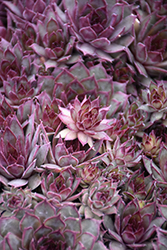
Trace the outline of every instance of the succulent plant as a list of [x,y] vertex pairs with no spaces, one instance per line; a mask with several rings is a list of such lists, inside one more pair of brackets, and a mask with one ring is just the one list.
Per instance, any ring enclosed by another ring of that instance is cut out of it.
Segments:
[[140,74],[146,77],[150,76],[153,77],[158,74],[162,77],[167,71],[166,64],[167,60],[166,47],[167,45],[166,16],[160,16],[155,12],[145,16],[141,14],[136,19],[136,25],[135,38],[133,43],[131,47],[132,55],[129,50],[129,58],[131,62],[133,62],[136,68]]
[[156,232],[156,228],[162,225],[165,220],[161,217],[156,217],[156,207],[155,202],[144,204],[136,199],[134,199],[126,205],[121,199],[119,202],[118,207],[118,211],[115,218],[114,224],[112,220],[108,215],[104,220],[104,225],[107,230],[108,228],[108,234],[110,238],[110,244],[109,242],[110,248],[108,249],[145,249],[149,249],[150,242],[149,241],[150,237]]
[[65,68],[62,69],[56,77],[55,80],[55,84],[52,95],[62,100],[66,104],[67,104],[77,96],[81,99],[86,95],[90,96],[92,100],[100,96],[100,101],[101,100],[100,104],[104,106],[108,105],[108,104],[112,98],[113,92],[113,90],[112,77],[108,75],[107,74],[104,67],[103,67],[101,63],[94,65],[88,69],[82,62],[78,62],[68,70]]
[[42,179],[41,186],[44,197],[48,197],[47,198],[52,200],[54,199],[60,201],[60,202],[65,201],[73,201],[79,197],[80,196],[80,192],[76,192],[81,180],[82,179],[76,176],[75,177],[75,172],[70,168],[72,167],[67,167],[67,168],[61,171],[60,174],[57,174],[52,172],[48,174],[43,173]]
[[95,55],[98,57],[112,62],[112,57],[108,54],[120,52],[124,50],[127,45],[127,47],[133,42],[132,32],[133,24],[134,26],[135,16],[131,12],[132,7],[125,2],[119,3],[116,1],[112,1],[112,3],[109,1],[91,1],[87,0],[83,5],[83,1],[78,1],[70,0],[72,1],[64,0],[64,6],[68,16],[70,25],[71,33],[75,35],[77,40],[76,48],[81,51],[82,51],[84,55]]
[[86,188],[90,186],[93,182],[101,176],[102,172],[102,171],[99,167],[97,162],[89,161],[91,162],[84,162],[84,163],[79,165],[79,168],[77,168],[78,172],[79,173],[77,173],[80,178],[81,178],[80,185],[81,186],[83,187],[81,188]]
[[161,147],[158,157],[158,164],[156,164],[150,159],[146,157],[143,157],[143,160],[145,167],[149,174],[151,174],[156,181],[158,186],[166,187],[167,183],[166,184],[167,180],[167,148],[165,144],[162,144]]
[[106,119],[106,115],[109,109],[110,108],[100,108],[99,105],[99,98],[96,99],[92,101],[88,97],[87,99],[86,95],[81,103],[76,96],[73,104],[69,104],[69,107],[65,108],[59,107],[61,113],[59,117],[62,122],[67,125],[67,128],[66,128],[58,133],[57,137],[59,137],[60,136],[66,140],[73,140],[77,138],[81,143],[83,146],[87,144],[91,147],[93,147],[93,139],[100,140],[102,139],[107,140],[111,140],[111,138],[103,131],[110,128],[110,127],[109,123],[113,120],[108,120]]
[[64,62],[69,60],[72,54],[75,38],[74,36],[69,36],[68,26],[66,20],[66,16],[56,4],[47,7],[43,20],[38,20],[37,23],[36,33],[39,34],[39,38],[40,42],[36,42],[30,45],[30,46],[35,52],[36,53],[43,58],[45,66],[48,67],[52,67],[56,66],[55,61],[58,63]]
[[19,189],[11,187],[11,188],[6,189],[2,194],[1,199],[2,204],[2,208],[11,213],[12,212],[14,212],[21,208],[31,208],[33,205],[33,201],[32,203],[33,198],[33,194],[30,189],[25,189],[19,188]]
[[113,162],[115,165],[120,166],[132,167],[139,163],[141,159],[141,151],[137,150],[138,146],[136,142],[134,142],[133,138],[126,141],[122,143],[121,142],[118,136],[113,145],[109,142],[107,140],[106,145],[106,151],[108,151],[108,155],[106,155],[105,160],[104,160],[107,165],[111,163],[109,162]]
[[107,180],[107,179],[103,177],[99,178],[94,181],[87,189],[83,190],[83,194],[81,196],[81,205],[79,209],[79,212],[87,218],[91,218],[102,219],[105,214],[113,214],[117,213],[116,205],[120,197],[118,193],[120,191],[116,191],[117,187],[117,183],[115,183],[111,180]]
[[59,118],[58,114],[60,113],[59,110],[58,106],[64,106],[63,102],[60,100],[55,98],[51,99],[51,98],[44,90],[40,95],[36,96],[34,101],[35,103],[34,105],[33,101],[30,103],[33,111],[34,108],[35,110],[35,120],[39,125],[41,120],[43,121],[43,124],[47,132],[53,132],[53,134],[60,125],[61,121]]
[[[123,187],[127,182],[129,178],[133,173],[132,171],[125,166],[123,165],[117,165],[116,162],[111,161],[102,171],[102,175],[109,180],[113,180],[112,181],[117,183],[117,189]],[[104,159],[103,157],[103,161],[105,161]]]
[[17,41],[17,43],[13,45],[11,43],[4,39],[1,39],[0,44],[0,58],[1,68],[0,66],[1,72],[1,76],[2,80],[7,80],[11,79],[11,81],[13,77],[23,77],[23,75],[31,77],[31,81],[34,80],[33,77],[33,68],[31,65],[35,57],[34,55],[24,55],[24,51],[19,41]]
[[92,219],[88,219],[82,220],[81,219],[75,206],[69,204],[65,204],[61,207],[55,207],[50,204],[46,199],[36,205],[33,209],[25,209],[24,214],[21,218],[18,219],[17,216],[4,217],[0,218],[0,246],[5,250],[9,249],[9,248],[13,250],[21,248],[26,250],[33,249],[39,250],[44,249],[67,249],[71,250],[84,249],[96,250],[98,246],[102,250],[107,250],[103,243],[99,239],[99,235],[100,231],[99,226],[100,223],[96,220]]
[[23,77],[15,76],[17,77],[12,77],[12,79],[8,79],[3,81],[5,96],[10,100],[12,105],[19,105],[24,102],[33,98],[34,96],[39,94],[41,90],[42,86],[42,83],[37,83],[39,82],[35,80],[35,77],[33,77],[29,82],[26,76],[21,76]]
[[126,195],[128,199],[132,200],[136,198],[140,201],[145,201],[143,200],[151,201],[153,198],[153,194],[155,187],[155,183],[150,175],[146,176],[145,177],[143,172],[141,173],[140,169],[131,174],[124,186],[124,190],[126,191],[122,192]]
[[91,164],[91,161],[95,161],[103,157],[103,155],[97,156],[99,150],[102,144],[102,140],[95,142],[94,147],[93,149],[86,145],[83,147],[77,139],[73,141],[66,141],[61,138],[61,136],[58,140],[57,138],[53,137],[52,144],[52,148],[49,150],[47,158],[46,163],[40,166],[38,169],[39,172],[43,172],[45,168],[51,171],[58,172],[58,173],[70,166],[71,167],[76,170],[76,169],[81,168],[87,164]]
[[150,119],[152,123],[153,122],[161,119],[165,119],[166,118],[167,100],[167,91],[166,82],[161,81],[157,81],[157,84],[153,82],[150,83],[149,89],[145,90],[142,90],[141,97],[144,104],[140,106],[141,111],[142,110],[144,110],[149,113],[150,113],[151,117]]
[[148,122],[148,116],[146,112],[142,110],[140,110],[140,105],[136,102],[132,102],[130,105],[127,103],[123,110],[123,112],[118,112],[118,116],[115,120],[111,125],[111,127],[107,132],[107,133],[111,138],[115,140],[117,137],[121,138],[122,141],[126,141],[135,136],[137,136],[141,137],[141,132],[143,135],[143,129],[147,123],[148,126],[150,126],[150,122]]
[[0,137],[0,171],[1,177],[0,181],[4,184],[16,187],[27,185],[28,181],[31,188],[36,188],[40,183],[40,177],[35,173],[35,169],[36,165],[40,165],[45,161],[49,147],[49,143],[47,138],[46,133],[41,123],[35,130],[34,123],[34,119],[33,115],[30,117],[28,125],[24,127],[22,126],[15,115],[9,116],[4,120],[5,127],[2,131]]
[[111,125],[111,127],[107,130],[107,134],[114,140],[116,140],[117,137],[122,138],[126,137],[130,129],[127,125],[124,118],[122,117],[118,117]]
[[145,111],[140,110],[140,104],[136,103],[138,102],[133,102],[130,106],[125,109],[125,111],[122,116],[124,121],[124,122],[129,129],[128,134],[134,135],[138,133],[139,134],[143,129],[147,121],[147,113],[143,112]]
[[[141,1],[136,1],[136,5],[138,6],[137,10],[137,14],[138,12],[139,14],[144,16],[155,12],[155,10],[157,14],[162,16],[166,15],[167,11],[167,5],[165,1],[161,0],[152,0],[154,1],[149,0],[143,1],[145,0],[139,0]],[[133,2],[134,4],[134,1],[129,0],[127,2],[131,3]],[[140,9],[139,7],[140,5]]]
[[23,29],[26,27],[24,26],[27,21],[31,23],[36,24],[38,20],[44,20],[45,16],[45,13],[48,7],[50,7],[51,4],[58,2],[58,1],[47,0],[45,1],[41,0],[37,0],[23,1],[18,0],[14,1],[4,1],[4,3],[8,9],[11,18],[15,23],[17,27],[17,28],[21,28]]
[[142,139],[141,147],[143,150],[143,152],[144,154],[153,158],[156,158],[158,155],[160,150],[162,138],[160,137],[156,137],[154,131],[153,129],[149,135],[148,136],[145,132]]

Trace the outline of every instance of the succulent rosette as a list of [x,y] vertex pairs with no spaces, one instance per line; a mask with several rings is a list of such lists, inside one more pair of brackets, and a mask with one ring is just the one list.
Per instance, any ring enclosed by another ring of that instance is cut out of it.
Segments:
[[120,198],[119,191],[117,191],[117,183],[107,179],[104,177],[100,177],[94,181],[88,188],[83,190],[83,194],[81,196],[81,205],[79,209],[80,214],[84,215],[86,219],[87,218],[91,218],[102,219],[104,215],[109,214],[113,214],[117,213],[116,205],[118,201]]
[[135,136],[137,136],[141,137],[141,132],[143,135],[143,130],[147,121],[148,121],[147,113],[145,111],[141,110],[140,109],[140,104],[136,102],[132,102],[131,104],[127,103],[126,104],[124,107],[124,108],[123,112],[118,112],[118,116],[116,120],[111,124],[111,128],[107,131],[107,133],[114,141],[117,137],[122,138],[123,141],[128,140]]
[[156,231],[156,228],[161,226],[165,220],[161,217],[156,217],[156,206],[155,202],[144,204],[140,203],[136,198],[126,205],[121,199],[119,202],[117,215],[116,213],[114,224],[110,216],[106,216],[104,219],[104,225],[107,230],[108,228],[108,237],[110,238],[109,249],[119,249],[123,250],[130,249],[150,249],[151,242],[150,241],[151,236],[153,236]]
[[[34,98],[35,99],[31,101],[26,103],[30,105],[29,106],[30,114],[34,112],[35,114],[35,120],[39,125],[41,120],[42,120],[44,126],[46,131],[49,133],[54,133],[59,126],[60,126],[61,120],[60,120],[58,115],[60,112],[58,107],[60,106],[64,106],[63,102],[61,100],[54,98],[53,99],[45,92],[47,91],[42,91],[42,93]],[[27,112],[26,104],[25,104],[22,105],[22,106],[18,108],[17,114],[20,118],[25,116],[26,115],[22,114],[21,113],[22,110]]]
[[87,219],[81,220],[81,219],[75,206],[73,205],[65,204],[61,207],[55,207],[50,204],[46,199],[36,205],[33,209],[25,209],[23,214],[20,219],[16,217],[18,216],[13,216],[0,218],[0,245],[4,250],[11,249],[13,250],[21,248],[26,250],[33,249],[39,250],[44,249],[56,249],[54,250],[66,249],[70,250],[85,249],[95,250],[96,249],[107,250],[103,243],[99,240],[100,232],[100,224],[97,220],[91,219]]
[[[108,115],[111,116],[118,110],[124,109],[127,103],[128,96],[126,93],[126,85],[123,87],[121,83],[116,82],[113,84],[112,76],[108,75],[106,71],[101,62],[96,63],[87,68],[82,62],[78,62],[72,66],[69,70],[65,68],[56,67],[54,71],[56,76],[55,80],[55,84],[52,91],[50,90],[52,96],[62,100],[66,104],[67,104],[78,96],[78,99],[82,100],[85,95],[90,96],[91,100],[96,99],[99,95],[100,104],[103,106],[108,106],[110,104],[110,109]],[[49,87],[48,85],[44,83],[44,86]]]
[[80,196],[80,192],[76,192],[77,189],[80,183],[81,178],[75,176],[75,172],[70,167],[67,168],[61,171],[62,172],[58,174],[54,173],[44,174],[42,177],[41,187],[43,192],[44,196],[51,200],[58,200],[59,202],[68,201],[73,201],[79,197]]
[[13,106],[18,106],[22,103],[33,98],[35,96],[39,94],[42,89],[43,81],[39,81],[37,76],[38,68],[34,63],[35,55],[25,55],[22,47],[19,41],[13,46],[8,42],[4,39],[1,39],[1,46],[0,50],[1,50],[0,64],[1,72],[1,76],[3,87],[1,91],[5,96],[10,104]]
[[11,187],[4,191],[1,197],[2,206],[1,207],[7,211],[13,212],[18,209],[23,208],[29,208],[33,206],[33,204],[32,200],[33,194],[30,189],[25,189],[19,188],[19,189]]
[[158,155],[161,147],[161,143],[162,139],[161,137],[156,137],[155,132],[154,134],[154,130],[153,129],[149,135],[148,136],[145,132],[142,139],[141,147],[143,150],[143,152],[144,154],[153,158],[156,158]]
[[155,183],[150,175],[149,175],[145,177],[143,171],[142,174],[140,170],[137,170],[130,176],[124,186],[125,191],[123,192],[127,197],[128,199],[132,200],[136,198],[140,201],[145,201],[143,200],[151,201],[155,187]]
[[8,9],[9,15],[12,20],[13,21],[14,21],[18,28],[20,28],[24,29],[25,27],[25,23],[29,22],[35,24],[36,24],[38,20],[42,20],[41,21],[45,19],[45,10],[46,12],[48,5],[50,8],[51,3],[56,3],[59,1],[45,0],[47,1],[39,0],[35,0],[25,1],[23,2],[19,0],[15,0],[17,1],[4,1],[4,3]]
[[136,20],[136,27],[135,38],[133,43],[131,47],[132,55],[129,50],[129,58],[131,62],[133,62],[136,68],[140,74],[146,77],[150,76],[153,77],[158,74],[162,77],[167,71],[167,55],[166,51],[167,45],[167,39],[166,20],[166,16],[159,16],[155,12],[145,16],[141,14]]
[[122,143],[121,142],[119,138],[118,136],[112,147],[112,143],[108,142],[106,144],[106,150],[108,151],[108,155],[104,158],[103,159],[107,165],[111,162],[118,166],[133,167],[139,163],[141,159],[141,151],[137,150],[138,148],[138,146],[136,142],[134,142],[133,138],[126,141]]
[[112,77],[107,74],[104,67],[100,64],[94,66],[94,65],[88,69],[82,62],[78,62],[68,70],[63,68],[61,71],[59,68],[59,73],[56,77],[55,81],[55,85],[53,89],[53,96],[62,100],[66,104],[72,100],[78,95],[78,97],[82,98],[86,95],[92,96],[91,97],[91,99],[94,99],[101,95],[101,105],[108,105],[111,99],[113,94],[113,90]]
[[118,117],[118,119],[115,119],[115,120],[111,126],[111,127],[107,132],[108,135],[114,140],[116,140],[117,137],[120,137],[121,138],[125,136],[126,137],[129,131],[129,128],[125,122],[125,119],[122,117]]
[[147,113],[141,110],[140,109],[140,104],[137,102],[132,102],[129,107],[127,105],[124,112],[124,113],[120,115],[123,119],[124,123],[129,128],[128,135],[134,136],[132,135],[140,134],[140,133],[143,129],[146,123],[147,119]]
[[0,42],[0,55],[1,53],[0,62],[1,76],[2,80],[8,80],[14,78],[12,77],[17,77],[25,75],[31,79],[34,77],[33,76],[33,69],[34,69],[31,64],[33,61],[35,57],[35,55],[24,55],[24,51],[20,42],[17,39],[17,43],[14,43],[14,45],[6,40],[2,38]]
[[100,155],[98,155],[99,150],[102,144],[102,140],[94,142],[94,147],[93,149],[86,145],[83,147],[79,141],[77,139],[72,141],[66,141],[60,137],[59,139],[55,138],[55,136],[53,136],[52,145],[48,153],[46,163],[41,165],[42,166],[38,167],[38,171],[42,173],[45,169],[56,172],[58,173],[67,168],[70,166],[71,167],[75,170],[82,168],[88,164],[91,164],[92,161],[95,161],[101,158],[103,158],[104,154]]
[[55,61],[58,63],[68,61],[72,54],[73,47],[74,45],[75,37],[71,36],[69,36],[68,26],[66,20],[66,16],[56,4],[55,5],[49,6],[45,12],[45,15],[43,20],[38,20],[37,23],[37,27],[36,31],[39,36],[40,42],[34,43],[30,46],[37,54],[43,58],[45,67],[47,68],[49,67],[53,67],[56,65]]
[[87,144],[91,147],[93,147],[93,139],[99,140],[103,139],[104,140],[111,140],[111,138],[103,131],[109,129],[110,127],[109,123],[112,122],[112,118],[111,120],[106,119],[106,115],[109,109],[110,108],[104,107],[106,108],[100,108],[99,103],[99,98],[96,99],[92,101],[88,98],[85,96],[82,102],[79,101],[77,97],[75,99],[73,103],[74,104],[69,104],[69,107],[65,108],[59,107],[61,113],[59,117],[62,122],[67,125],[67,128],[66,128],[58,133],[57,137],[59,137],[60,136],[66,140],[73,140],[77,138],[81,143],[83,146]]
[[15,106],[19,105],[28,100],[29,100],[40,93],[42,86],[42,82],[38,83],[40,82],[36,81],[35,76],[30,80],[28,81],[27,77],[25,76],[20,76],[22,77],[17,76],[16,77],[12,77],[12,79],[8,79],[3,81],[5,96],[10,100],[11,104]]
[[77,175],[81,178],[80,185],[81,186],[83,187],[81,188],[86,188],[90,186],[93,182],[101,176],[102,172],[103,171],[99,168],[98,163],[99,162],[84,162],[84,163],[79,165],[78,171]]
[[5,126],[0,135],[0,172],[1,176],[0,180],[3,184],[12,186],[16,187],[23,186],[29,183],[29,185],[32,189],[37,187],[40,183],[40,178],[35,172],[35,167],[41,164],[45,161],[49,147],[49,142],[46,136],[46,133],[41,123],[35,130],[34,123],[34,119],[33,114],[29,119],[29,124],[24,127],[20,123],[15,115],[9,116],[5,119],[4,124]]
[[101,58],[105,60],[111,61],[113,60],[109,54],[112,53],[116,53],[124,50],[126,46],[132,43],[133,39],[132,34],[131,36],[133,26],[135,21],[135,16],[131,12],[132,7],[124,1],[125,2],[119,3],[116,1],[112,1],[112,3],[109,1],[91,1],[87,0],[86,2],[70,0],[70,1],[64,0],[64,6],[68,16],[70,25],[71,33],[75,35],[78,42],[76,46],[77,49],[83,52],[84,55],[96,55]]
[[153,122],[161,119],[165,119],[166,118],[167,102],[167,93],[166,80],[165,82],[161,81],[157,81],[157,84],[153,82],[150,83],[149,88],[145,90],[141,90],[141,99],[143,103],[144,104],[140,106],[140,109],[150,113],[151,117],[150,119],[152,123]]
[[117,183],[117,189],[123,187],[127,182],[129,178],[128,176],[131,176],[133,172],[129,169],[124,166],[120,166],[115,163],[117,162],[112,162],[108,164],[102,171],[102,175],[109,180],[113,180],[112,181]]
[[162,143],[160,151],[158,157],[158,164],[156,164],[151,160],[153,159],[148,158],[145,156],[143,156],[143,160],[145,167],[149,174],[153,175],[152,176],[156,181],[157,185],[166,188],[167,186],[167,146],[163,143]]

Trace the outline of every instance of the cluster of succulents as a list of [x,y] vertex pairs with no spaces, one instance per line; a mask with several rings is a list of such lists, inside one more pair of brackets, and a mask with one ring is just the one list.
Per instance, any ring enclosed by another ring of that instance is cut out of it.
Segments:
[[167,76],[167,3],[162,0],[85,0],[0,0],[0,249],[9,250],[167,250]]

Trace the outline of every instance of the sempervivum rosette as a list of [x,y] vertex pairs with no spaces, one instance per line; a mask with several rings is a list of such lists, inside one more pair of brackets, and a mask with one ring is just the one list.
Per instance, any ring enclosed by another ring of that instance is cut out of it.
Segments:
[[[61,100],[66,104],[72,100],[77,96],[79,100],[82,100],[86,94],[91,97],[91,101],[99,96],[100,105],[104,106],[108,106],[111,104],[110,108],[109,115],[110,116],[115,113],[118,108],[120,109],[126,105],[128,97],[126,93],[126,83],[123,87],[121,83],[116,82],[113,84],[112,76],[108,75],[106,71],[105,67],[103,67],[102,63],[98,62],[98,64],[92,65],[87,68],[82,62],[78,62],[72,66],[69,70],[66,68],[55,68],[55,72],[58,72],[55,79],[55,86],[54,84],[52,95]],[[44,86],[49,87],[47,83],[44,83]],[[51,82],[50,86],[53,86]]]
[[21,116],[21,112],[23,109],[23,113],[28,112],[27,109],[31,110],[32,113],[35,112],[35,120],[39,125],[41,120],[43,120],[42,121],[46,131],[49,132],[54,132],[60,125],[61,121],[58,116],[58,113],[60,113],[58,106],[64,106],[63,102],[61,100],[54,98],[53,99],[44,91],[39,95],[34,98],[35,99],[28,102],[27,102],[18,108],[17,116],[18,114],[20,118],[26,114],[22,115]]
[[82,102],[79,101],[77,97],[75,99],[73,103],[74,104],[68,104],[70,105],[66,108],[59,107],[61,112],[60,116],[59,117],[63,123],[67,125],[67,128],[66,128],[58,133],[57,137],[59,137],[60,136],[66,140],[73,140],[77,138],[81,143],[83,146],[88,143],[89,147],[93,147],[93,139],[100,140],[102,139],[107,140],[111,140],[111,139],[104,131],[110,128],[110,127],[109,123],[113,120],[110,120],[106,119],[106,115],[109,109],[110,108],[104,107],[106,108],[100,108],[99,103],[99,98],[96,99],[92,101],[88,97],[87,99],[86,95]]
[[40,42],[38,41],[30,46],[37,54],[43,58],[46,68],[50,67],[54,67],[56,65],[55,61],[60,62],[64,62],[68,60],[71,56],[72,55],[72,51],[75,39],[75,37],[71,36],[69,36],[68,25],[67,27],[66,17],[59,7],[55,4],[56,5],[49,6],[45,12],[45,15],[43,20],[38,20],[36,30],[37,34],[39,34],[39,38]]
[[11,187],[13,188],[9,188],[2,193],[1,198],[2,205],[0,206],[8,212],[13,212],[17,210],[17,209],[24,208],[29,208],[33,206],[32,198],[33,194],[30,189],[15,188]]
[[166,16],[161,17],[155,14],[157,13],[152,13],[143,18],[139,16],[139,21],[137,18],[135,23],[138,23],[135,34],[135,38],[131,48],[133,55],[129,52],[130,59],[134,64],[136,68],[140,74],[146,77],[150,76],[155,77],[158,73],[162,77],[166,74],[167,70],[167,37],[166,20]]
[[141,90],[141,99],[143,103],[144,104],[140,106],[140,109],[145,111],[149,113],[151,122],[152,122],[166,118],[167,102],[167,82],[165,81],[157,81],[157,83],[151,82],[148,89]]
[[122,137],[124,141],[134,136],[139,135],[139,137],[143,129],[147,120],[147,114],[145,111],[141,110],[139,104],[136,102],[134,102],[130,104],[127,103],[123,112],[119,113],[118,112],[118,117],[113,123],[107,133],[111,138],[115,140],[117,137],[117,135],[120,139]]
[[59,1],[53,0],[55,1],[49,0],[44,0],[46,1],[40,0],[35,0],[23,1],[18,0],[14,1],[4,1],[4,3],[7,7],[10,14],[9,16],[11,17],[16,24],[18,28],[23,28],[24,30],[24,25],[27,21],[36,24],[38,20],[42,20],[41,21],[45,18],[45,12],[48,6],[50,7],[50,5],[54,3],[54,4],[58,2]]
[[97,178],[101,176],[102,172],[102,171],[98,166],[98,162],[83,162],[85,163],[81,164],[77,170],[78,171],[78,175],[81,179],[80,186],[82,186],[82,188],[86,188],[94,182]]
[[63,68],[57,72],[60,72],[55,79],[55,85],[53,89],[53,96],[62,100],[66,104],[76,97],[77,94],[79,98],[82,98],[86,95],[90,95],[91,99],[96,98],[99,96],[101,97],[100,104],[104,105],[108,105],[108,104],[111,100],[113,94],[113,90],[112,77],[107,74],[104,67],[99,63],[98,65],[87,68],[82,62],[78,62],[68,70]]
[[73,0],[64,0],[64,6],[66,11],[69,18],[71,33],[75,35],[77,40],[76,48],[82,51],[85,56],[87,54],[92,55],[96,55],[101,58],[112,62],[112,58],[107,53],[113,53],[121,51],[133,41],[133,38],[131,34],[132,28],[135,20],[135,16],[131,12],[131,5],[127,4],[125,1],[121,3],[117,3],[117,1],[112,1],[112,2],[104,0],[98,1],[94,0],[92,1],[88,0],[84,2],[80,0],[77,1]]
[[129,177],[124,187],[125,189],[124,193],[128,198],[128,199],[132,200],[136,198],[141,201],[144,200],[151,200],[155,187],[155,183],[150,175],[145,177],[143,171],[142,174],[140,170],[137,170]]
[[12,216],[0,218],[0,245],[1,249],[7,250],[9,249],[14,250],[18,249],[31,250],[29,249],[38,250],[43,250],[47,249],[62,250],[66,249],[71,250],[85,249],[94,250],[98,249],[103,250],[107,250],[102,241],[99,240],[100,232],[100,224],[97,220],[91,219],[87,219],[81,220],[78,212],[75,206],[71,204],[63,204],[63,206],[52,206],[46,199],[36,205],[33,209],[24,209],[24,213],[18,218],[17,216]]
[[106,143],[106,147],[105,151],[107,150],[109,154],[104,158],[104,162],[105,161],[107,165],[111,163],[109,162],[112,162],[118,166],[133,167],[139,163],[141,159],[141,152],[142,151],[138,150],[138,146],[136,142],[133,139],[133,138],[126,141],[122,143],[121,142],[118,136],[113,145],[109,142]]
[[[18,119],[21,123],[25,122],[28,119],[29,115],[30,117],[33,113],[35,117],[35,122],[39,125],[42,119],[42,121],[46,131],[49,133],[54,133],[54,130],[55,132],[57,128],[59,128],[61,121],[58,116],[58,113],[60,113],[58,106],[58,105],[63,106],[64,106],[63,102],[59,99],[53,98],[53,99],[45,92],[47,91],[42,91],[39,95],[34,97],[33,99],[29,99],[20,104],[17,108],[17,115]],[[5,105],[5,104],[6,103],[2,104]],[[10,109],[10,107],[7,108]]]
[[73,171],[71,167],[67,167],[66,169],[62,170],[60,174],[52,173],[52,172],[48,174],[46,173],[43,174],[42,179],[41,186],[43,194],[49,199],[53,200],[57,200],[61,202],[66,201],[73,201],[79,197],[80,196],[80,192],[76,192],[77,189],[80,183],[81,178],[75,176],[75,171]]
[[117,183],[107,179],[104,177],[100,177],[94,181],[88,188],[83,190],[83,193],[80,198],[81,200],[81,205],[79,209],[79,212],[87,218],[91,218],[102,219],[104,215],[109,214],[113,214],[117,213],[116,205],[120,197],[117,190]]
[[39,173],[44,171],[44,169],[45,169],[59,173],[60,172],[64,169],[68,168],[70,165],[73,169],[77,169],[78,165],[82,168],[82,165],[86,164],[93,159],[94,160],[95,160],[104,156],[102,155],[98,156],[98,153],[100,148],[102,144],[102,140],[96,141],[93,146],[94,146],[92,150],[88,145],[82,146],[78,139],[74,140],[67,141],[62,139],[61,137],[58,139],[54,137],[53,138],[52,143],[52,147],[51,147],[47,157],[47,162],[39,167],[38,168]]
[[0,44],[0,62],[1,80],[3,84],[2,92],[6,97],[11,104],[17,106],[39,94],[41,90],[43,82],[38,80],[36,75],[38,71],[38,67],[35,67],[34,63],[35,55],[25,55],[23,47],[19,41],[13,46],[12,43],[7,42],[5,39],[1,39]]
[[156,137],[155,132],[154,134],[154,130],[153,129],[149,135],[148,136],[145,132],[142,139],[141,148],[143,149],[143,153],[146,155],[151,157],[155,159],[158,155],[161,147],[161,143],[162,139],[161,137]]
[[37,94],[39,94],[42,87],[42,84],[35,80],[35,76],[34,75],[30,81],[29,79],[28,81],[27,76],[22,75],[24,76],[18,76],[12,77],[12,79],[9,78],[9,79],[3,81],[4,90],[6,97],[10,100],[11,104],[16,106],[31,99],[32,98]]
[[144,249],[142,250],[153,249],[150,247],[151,243],[150,237],[153,236],[156,231],[156,228],[161,226],[165,220],[161,217],[156,217],[156,206],[155,202],[149,203],[144,205],[136,199],[134,199],[126,205],[121,199],[118,206],[118,211],[116,215],[114,224],[111,216],[106,216],[104,219],[104,226],[108,230],[106,238],[108,238],[110,247],[109,249],[115,249],[113,250],[119,249],[123,250],[130,249]]
[[49,147],[49,142],[44,129],[42,123],[35,129],[34,123],[34,119],[33,114],[29,119],[26,125],[22,126],[15,115],[11,116],[8,116],[4,121],[2,125],[2,130],[0,136],[0,180],[3,184],[17,187],[26,185],[29,181],[29,186],[32,188],[36,188],[40,183],[40,177],[36,174],[34,170],[37,165],[43,164],[46,158]]
[[167,187],[167,147],[162,141],[161,146],[158,156],[158,162],[154,163],[152,159],[148,158],[145,156],[143,156],[143,160],[145,167],[149,174],[151,174],[154,179],[156,180],[157,185],[162,187],[165,188]]

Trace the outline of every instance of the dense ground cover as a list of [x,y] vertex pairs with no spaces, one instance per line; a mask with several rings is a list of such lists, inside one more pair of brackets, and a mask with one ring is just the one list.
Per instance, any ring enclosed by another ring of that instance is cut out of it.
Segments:
[[142,250],[167,250],[167,70],[167,2],[162,0],[131,1],[101,0],[45,0],[0,0],[0,7],[0,190],[0,248],[4,250]]

